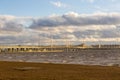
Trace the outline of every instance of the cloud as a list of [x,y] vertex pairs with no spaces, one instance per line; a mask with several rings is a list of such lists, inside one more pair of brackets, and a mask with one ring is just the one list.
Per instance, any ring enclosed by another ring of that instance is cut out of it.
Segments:
[[45,18],[41,18],[37,20],[36,19],[30,27],[33,28],[48,27],[64,26],[81,26],[96,25],[119,25],[120,23],[120,14],[118,13],[102,13],[88,14],[89,15],[85,14],[81,14],[83,15],[79,14],[73,12],[72,12],[59,16],[54,16]]
[[88,0],[90,3],[94,3],[95,0]]
[[0,18],[0,44],[3,43],[10,44],[8,43],[15,44],[40,44],[40,42],[43,44],[50,44],[51,37],[54,41],[54,42],[63,44],[66,40],[71,41],[76,41],[71,43],[82,43],[83,41],[88,42],[94,42],[98,43],[98,41],[105,42],[109,43],[114,42],[117,40],[120,40],[120,13],[104,13],[98,12],[100,13],[86,14],[81,14],[73,12],[69,12],[71,13],[66,13],[62,15],[46,16],[47,17],[35,18],[20,17],[12,16],[7,16],[1,15]]
[[18,33],[22,32],[24,28],[25,28],[27,24],[30,19],[30,18],[25,17],[27,18],[22,17],[18,17],[7,15],[0,15],[0,33],[9,33],[7,34],[12,33]]
[[117,0],[110,0],[113,2],[119,1]]
[[81,0],[79,1],[85,2],[94,3],[96,1],[94,0]]
[[30,25],[30,28],[34,30],[40,30],[38,31],[45,30],[47,31],[45,32],[49,32],[53,35],[51,36],[57,36],[58,39],[64,38],[61,36],[66,35],[66,39],[69,38],[67,39],[74,40],[80,40],[84,39],[87,40],[89,39],[91,41],[98,40],[102,40],[100,41],[107,39],[109,41],[114,40],[116,38],[120,38],[120,30],[119,32],[120,28],[119,26],[120,24],[120,13],[103,13],[99,12],[101,13],[87,14],[80,14],[73,12],[69,12],[71,13],[67,13],[62,15],[57,15],[44,18],[41,18],[34,21],[32,25]]
[[52,0],[50,3],[55,6],[60,8],[62,7],[66,8],[64,7],[68,7],[68,5],[59,1],[53,2]]

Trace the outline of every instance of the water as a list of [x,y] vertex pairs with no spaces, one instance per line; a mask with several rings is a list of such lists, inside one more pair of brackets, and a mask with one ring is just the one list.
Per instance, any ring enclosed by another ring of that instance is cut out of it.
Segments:
[[0,61],[13,61],[28,62],[46,63],[52,63],[67,64],[75,64],[90,65],[98,65],[107,66],[120,65],[120,50],[84,50],[82,51],[77,52],[71,53],[73,52],[69,53],[58,53],[60,52],[56,53],[58,52],[52,53],[43,53],[45,52],[41,53],[19,53],[11,54],[13,53],[9,54],[5,53],[0,54]]

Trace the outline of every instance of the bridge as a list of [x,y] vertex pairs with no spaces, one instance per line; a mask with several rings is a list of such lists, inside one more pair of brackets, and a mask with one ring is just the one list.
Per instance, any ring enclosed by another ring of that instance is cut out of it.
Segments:
[[99,50],[103,49],[101,50],[108,49],[106,50],[111,49],[120,49],[120,45],[90,45],[90,46],[83,44],[79,44],[81,45],[72,45],[68,46],[62,45],[46,46],[42,46],[32,45],[4,45],[2,46],[1,44],[0,49],[0,53],[10,53],[25,52],[78,52],[82,50],[97,50],[95,49]]

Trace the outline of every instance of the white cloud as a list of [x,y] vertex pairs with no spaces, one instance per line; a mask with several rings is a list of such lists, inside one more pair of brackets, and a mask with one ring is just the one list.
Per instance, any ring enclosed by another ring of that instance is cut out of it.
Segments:
[[94,3],[96,1],[94,0],[81,0],[79,1],[85,2]]
[[24,28],[28,26],[26,25],[30,26],[28,25],[29,21],[33,20],[32,19],[27,17],[19,17],[7,15],[0,15],[0,33],[9,33],[7,34],[11,33],[15,34],[13,33],[19,33],[23,31],[23,29],[26,29]]
[[41,18],[37,20],[33,21],[35,22],[29,27],[33,28],[48,27],[64,26],[80,26],[95,25],[119,25],[120,23],[120,14],[118,13],[102,13],[86,14],[83,15],[75,13],[72,12],[71,14],[71,12],[60,16],[49,17],[45,18]]
[[66,8],[64,7],[68,7],[68,5],[59,1],[53,2],[52,0],[50,3],[55,6],[60,8],[62,7]]
[[88,0],[90,3],[94,3],[95,0]]
[[[73,37],[68,37],[72,40],[76,39],[80,40],[85,39],[90,40],[91,38],[91,37],[95,39],[98,39],[102,41],[102,40],[107,39],[109,41],[113,40],[115,38],[120,38],[120,31],[118,30],[120,27],[117,25],[120,25],[120,13],[102,13],[102,12],[91,14],[80,14],[72,12],[68,13],[62,15],[58,15],[46,18],[41,18],[35,21],[30,27],[32,29],[40,30],[46,27],[47,27],[47,30],[45,31],[50,32],[48,31],[52,32],[52,34],[57,34],[53,36],[57,36],[58,39],[62,38],[62,35],[72,36]],[[74,38],[73,36],[74,34]],[[50,30],[51,28],[51,31]],[[110,39],[112,40],[109,40]]]
[[117,0],[110,0],[113,2],[119,1]]
[[[81,42],[84,41],[88,42],[93,41],[98,42],[96,41],[108,42],[112,42],[117,40],[118,38],[120,41],[120,13],[100,13],[102,12],[91,14],[81,14],[73,12],[72,12],[61,15],[57,15],[45,17],[39,18],[31,18],[11,16],[7,16],[1,15],[0,18],[0,43],[11,43],[18,44],[16,43],[23,44],[37,44],[41,41],[46,42],[44,41],[50,42],[51,35],[54,41],[60,41],[57,39],[60,39],[64,41],[63,39],[67,39],[71,41]],[[27,24],[27,28],[26,26]]]

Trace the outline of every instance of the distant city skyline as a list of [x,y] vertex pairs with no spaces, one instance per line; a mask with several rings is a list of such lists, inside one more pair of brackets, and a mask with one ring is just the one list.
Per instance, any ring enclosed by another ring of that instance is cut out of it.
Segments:
[[118,0],[0,0],[0,44],[18,44],[22,43],[29,44],[39,44],[40,40],[42,41],[49,40],[52,38],[54,41],[59,39],[63,40],[64,39],[71,41],[91,43],[100,43],[98,42],[105,43],[116,43],[116,42],[120,43],[120,1]]

